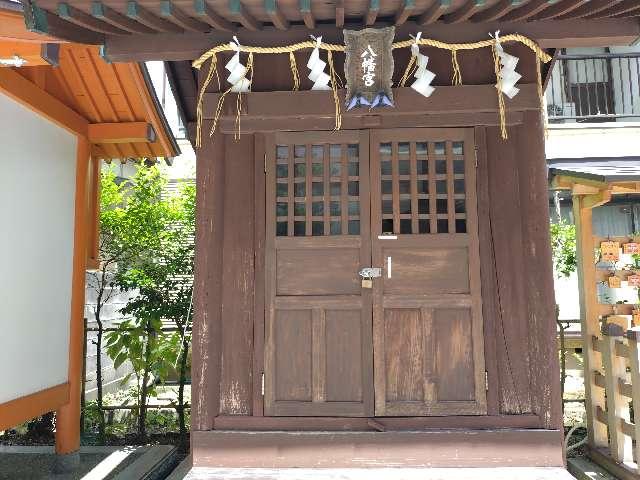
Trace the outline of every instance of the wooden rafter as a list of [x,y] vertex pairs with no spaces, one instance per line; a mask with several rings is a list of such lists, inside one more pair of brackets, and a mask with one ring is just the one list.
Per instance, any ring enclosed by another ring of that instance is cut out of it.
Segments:
[[537,20],[555,19],[564,15],[565,15],[589,2],[591,0],[561,0],[560,2],[544,10],[531,18]]
[[[97,102],[107,108],[108,113],[108,117],[102,117],[109,121],[116,122],[120,119],[112,98],[105,83],[104,77],[101,73],[96,61],[97,59],[93,56],[89,50],[85,50],[85,59],[83,71],[85,72],[86,83],[90,86],[90,90],[92,95],[96,96]],[[133,145],[122,144],[115,146],[121,158],[136,156],[137,152]]]
[[207,24],[191,17],[175,6],[171,0],[162,0],[160,5],[161,9],[161,15],[186,30],[196,32],[205,33],[211,30],[210,26]]
[[59,17],[70,22],[83,27],[103,33],[107,34],[124,35],[130,33],[126,31],[94,17],[64,2],[59,4],[58,5],[57,12]]
[[467,0],[465,4],[453,12],[444,16],[442,20],[446,23],[457,23],[462,22],[467,20],[482,8],[486,5],[486,0]]
[[[113,70],[114,78],[116,82],[118,89],[124,100],[125,111],[125,118],[130,122],[135,122],[135,117],[132,105],[132,99],[130,99],[126,88],[125,90],[119,69],[120,65],[114,66]],[[141,158],[142,156],[135,145],[132,145],[136,158]]]
[[127,4],[127,16],[150,28],[160,31],[174,33],[181,33],[185,30],[175,24],[156,15],[146,8],[139,5],[137,1],[130,0]]
[[11,41],[2,41],[0,44],[0,57],[11,57],[16,55],[27,62],[26,66],[36,66],[57,65],[59,57],[56,52],[59,48],[59,44],[40,44],[33,42]]
[[627,18],[640,16],[640,4],[635,10],[631,10],[621,14],[616,15],[615,18]]
[[440,19],[443,14],[451,5],[451,0],[434,0],[430,7],[422,14],[420,16],[416,22],[420,25],[425,25],[433,23]]
[[[101,93],[105,95],[103,85],[102,87],[103,91],[100,93],[100,85],[93,81],[89,86],[89,75],[82,74],[77,53],[74,49],[67,49],[66,54],[63,58],[64,61],[63,70],[64,77],[67,83],[74,86],[72,90],[79,93],[75,98],[84,100],[84,107],[88,113],[87,118],[95,119],[99,122],[103,122],[107,120],[98,105],[96,97]],[[122,158],[123,154],[120,148],[116,145],[110,145],[109,149],[113,158]],[[112,120],[117,118],[115,112],[112,107],[110,113]],[[94,68],[93,64],[86,64],[89,70]],[[92,71],[93,75],[96,75],[95,71]],[[73,84],[71,78],[73,78]]]
[[554,4],[558,0],[531,0],[530,2],[522,6],[511,11],[501,18],[502,21],[519,21],[526,20],[544,10]]
[[98,1],[93,1],[91,9],[91,13],[94,17],[102,20],[112,25],[132,33],[148,34],[152,33],[156,33],[156,30],[148,27],[118,12]]
[[369,5],[365,17],[365,25],[372,25],[376,22],[377,16],[379,12],[380,6],[380,0],[369,0]]
[[591,0],[590,2],[583,5],[577,8],[562,16],[558,17],[558,19],[575,18],[580,18],[585,17],[590,15],[594,15],[602,11],[619,4],[621,0]]
[[400,25],[406,22],[409,17],[415,13],[416,7],[414,0],[403,0],[402,4],[398,12],[395,17],[395,25]]
[[74,134],[79,135],[86,135],[88,126],[87,120],[75,111],[47,92],[43,90],[11,68],[0,68],[0,91],[23,105],[27,105],[57,125]]
[[506,14],[506,13],[522,4],[522,0],[501,0],[491,7],[472,15],[471,20],[475,22],[485,22],[497,20]]
[[315,29],[315,19],[313,15],[312,10],[311,0],[300,0],[298,1],[300,13],[305,24],[307,28],[311,29]]
[[93,143],[126,143],[139,142],[143,143],[155,141],[157,137],[152,125],[146,122],[121,122],[119,123],[102,123],[90,124],[88,127],[88,138]]
[[230,14],[233,18],[237,22],[242,24],[244,28],[254,31],[261,30],[263,25],[255,19],[246,9],[242,3],[238,0],[229,0],[229,6]]
[[79,26],[62,19],[56,15],[42,9],[28,0],[24,0],[24,17],[27,30],[47,35],[71,42],[90,44],[104,44],[105,38],[104,34]]
[[637,9],[638,5],[637,0],[623,0],[619,3],[609,8],[590,15],[587,15],[586,18],[591,19],[598,19],[602,18],[611,17],[618,15],[624,14]]
[[235,31],[236,27],[231,23],[215,12],[208,4],[205,0],[194,0],[194,7],[196,14],[202,18],[207,23],[217,30],[230,31]]
[[[143,77],[142,71],[140,66],[134,63],[129,63],[128,65],[133,81],[139,92],[142,92],[148,89],[148,87]],[[141,95],[141,99],[144,106],[150,114],[152,122],[154,121],[158,125],[162,124],[160,117],[161,113],[158,112],[149,95]],[[167,137],[162,135],[157,138],[164,151],[169,152],[173,149],[172,148]]]
[[278,5],[277,0],[264,0],[264,7],[267,14],[275,27],[281,30],[286,30],[289,28],[290,24],[282,12]]

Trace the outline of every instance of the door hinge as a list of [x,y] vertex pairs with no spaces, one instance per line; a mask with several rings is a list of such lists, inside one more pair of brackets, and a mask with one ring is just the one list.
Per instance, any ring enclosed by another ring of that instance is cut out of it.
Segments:
[[474,152],[475,164],[475,168],[478,168],[478,146],[476,145],[474,145]]
[[262,372],[261,377],[261,395],[264,396],[265,392],[265,377],[264,372]]
[[489,389],[488,371],[485,370],[485,391],[488,391]]
[[263,167],[265,175],[267,172],[267,159],[266,152],[263,157],[264,159],[264,165]]

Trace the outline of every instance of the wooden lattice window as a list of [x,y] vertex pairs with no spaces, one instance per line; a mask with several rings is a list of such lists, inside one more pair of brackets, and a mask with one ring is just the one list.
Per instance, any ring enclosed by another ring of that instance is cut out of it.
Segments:
[[276,190],[276,236],[284,236],[360,235],[360,178],[359,143],[333,144],[309,144],[276,145],[276,170],[275,174]]
[[464,141],[407,141],[380,143],[377,148],[379,157],[381,198],[382,232],[388,234],[466,233],[466,210]]

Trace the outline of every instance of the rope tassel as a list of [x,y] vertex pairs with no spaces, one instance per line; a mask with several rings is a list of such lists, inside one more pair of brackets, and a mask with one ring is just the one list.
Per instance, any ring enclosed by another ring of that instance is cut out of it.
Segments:
[[337,75],[334,66],[332,51],[328,51],[328,62],[330,70],[331,82],[331,86],[333,94],[335,106],[335,125],[334,130],[336,131],[341,129],[341,124],[342,120],[340,100],[338,94],[338,84]]
[[462,85],[462,76],[459,64],[458,62],[457,51],[456,49],[452,49],[451,53],[452,67],[453,70],[452,85]]
[[300,79],[298,71],[297,66],[296,60],[293,52],[291,50],[289,53],[290,66],[293,80],[293,91],[298,91],[300,86]]
[[[225,97],[231,91],[239,92],[236,104],[236,139],[240,134],[240,119],[242,107],[242,93],[250,91],[254,71],[253,64],[253,54],[288,54],[293,82],[293,91],[300,89],[300,79],[294,53],[301,50],[318,49],[327,51],[327,58],[330,70],[331,88],[335,105],[335,130],[340,130],[342,122],[341,103],[338,94],[340,79],[334,65],[333,52],[345,52],[345,45],[323,43],[318,39],[277,47],[258,47],[241,45],[235,36],[234,41],[213,47],[193,62],[192,66],[199,70],[206,62],[210,61],[209,69],[199,90],[197,104],[196,148],[202,147],[203,102],[205,93],[214,75],[218,75],[217,66],[217,54],[224,52],[233,52],[237,55],[241,52],[250,54],[245,71],[241,72],[241,65],[236,65],[237,75],[243,79],[221,93],[213,120],[210,136],[214,133],[222,113]],[[489,39],[471,43],[460,43],[448,44],[442,41],[418,37],[393,43],[392,49],[409,48],[413,46],[426,46],[450,51],[453,72],[452,85],[462,85],[462,76],[458,58],[458,51],[485,48],[492,48],[498,88],[498,100],[500,113],[501,135],[503,139],[507,138],[505,103],[501,89],[502,83],[500,72],[500,62],[497,50],[497,39]],[[520,34],[511,34],[500,37],[499,43],[516,42],[526,46],[535,54],[538,74],[538,93],[544,116],[544,101],[542,88],[540,62],[550,62],[551,57],[532,40]],[[416,59],[411,58],[400,81],[400,86],[404,86],[416,68]],[[218,92],[222,90],[218,76]]]
[[499,109],[500,122],[501,136],[503,140],[508,139],[508,135],[506,127],[506,120],[505,105],[504,98],[502,90],[502,78],[500,72],[500,62],[498,54],[497,49],[494,44],[493,50],[494,64],[495,73],[497,80],[497,89]]

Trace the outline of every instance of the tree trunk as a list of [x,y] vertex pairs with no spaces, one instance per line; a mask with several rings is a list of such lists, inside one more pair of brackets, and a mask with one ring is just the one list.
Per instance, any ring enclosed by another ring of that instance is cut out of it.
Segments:
[[102,348],[103,330],[103,324],[101,318],[101,313],[104,295],[106,276],[106,269],[103,267],[99,284],[95,310],[94,309],[95,318],[98,328],[97,336],[95,341],[96,349],[96,376],[97,396],[98,418],[99,424],[98,426],[100,443],[104,444],[105,440],[105,420],[103,408],[103,393],[102,370],[101,352]]
[[140,391],[138,424],[138,433],[140,440],[144,440],[146,437],[146,422],[148,387],[149,376],[151,367],[150,364],[151,354],[153,347],[151,344],[153,342],[152,333],[150,325],[150,321],[146,319],[146,326],[145,330],[147,337],[144,356],[144,370],[142,379],[142,383]]

